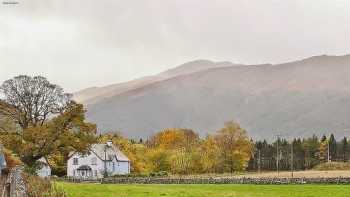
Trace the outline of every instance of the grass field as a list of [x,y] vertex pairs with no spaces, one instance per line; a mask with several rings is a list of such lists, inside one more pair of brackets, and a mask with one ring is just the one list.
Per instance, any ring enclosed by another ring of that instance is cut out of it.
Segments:
[[350,197],[350,185],[132,185],[92,184],[57,183],[59,187],[63,187],[69,196],[74,197],[158,197],[162,197],[166,196],[171,197]]

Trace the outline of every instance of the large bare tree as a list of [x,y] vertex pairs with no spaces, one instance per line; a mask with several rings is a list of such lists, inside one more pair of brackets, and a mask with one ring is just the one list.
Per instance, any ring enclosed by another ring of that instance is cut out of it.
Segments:
[[0,90],[4,97],[2,101],[0,99],[0,115],[2,115],[10,118],[24,129],[28,128],[29,125],[34,126],[43,125],[44,123],[49,117],[62,112],[70,101],[71,95],[64,92],[60,86],[50,83],[46,78],[39,76],[32,77],[24,75],[20,75],[6,81],[0,86]]

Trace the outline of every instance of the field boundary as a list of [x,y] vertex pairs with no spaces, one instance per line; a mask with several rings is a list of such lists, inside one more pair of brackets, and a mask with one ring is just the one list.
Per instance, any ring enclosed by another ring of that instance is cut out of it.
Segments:
[[350,184],[350,177],[343,177],[321,178],[265,178],[250,178],[246,177],[238,178],[231,177],[227,178],[180,178],[158,177],[108,177],[110,178],[96,179],[84,179],[74,178],[57,179],[61,181],[81,183],[90,183],[113,184],[266,184],[264,185],[271,184],[277,185],[284,184]]

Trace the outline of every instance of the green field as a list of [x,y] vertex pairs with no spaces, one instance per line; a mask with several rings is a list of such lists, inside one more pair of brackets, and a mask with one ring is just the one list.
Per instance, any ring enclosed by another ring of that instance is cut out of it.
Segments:
[[171,197],[263,197],[261,196],[268,197],[350,197],[350,185],[133,185],[93,184],[58,183],[58,187],[63,187],[68,195],[74,197],[151,197],[162,197],[166,196]]

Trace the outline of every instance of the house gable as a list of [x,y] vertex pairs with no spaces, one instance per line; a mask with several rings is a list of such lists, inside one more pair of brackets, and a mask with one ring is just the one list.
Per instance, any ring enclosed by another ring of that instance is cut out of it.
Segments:
[[[70,153],[70,157],[67,163],[67,176],[76,176],[78,170],[82,173],[82,169],[77,169],[83,165],[88,166],[92,169],[87,171],[93,171],[87,173],[90,175],[102,177],[105,171],[106,170],[110,175],[119,174],[128,174],[130,171],[130,164],[129,160],[117,147],[113,145],[106,148],[106,144],[93,144],[90,148],[89,153],[84,155],[77,152]],[[106,164],[106,168],[105,167]]]

